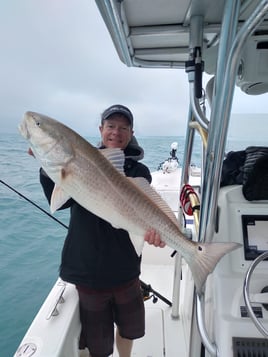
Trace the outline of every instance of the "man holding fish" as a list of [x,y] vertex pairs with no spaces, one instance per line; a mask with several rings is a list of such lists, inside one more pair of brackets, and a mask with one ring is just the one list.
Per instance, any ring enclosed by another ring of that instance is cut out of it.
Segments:
[[[107,357],[113,349],[113,332],[109,335],[105,326],[110,326],[109,331],[113,331],[113,322],[118,326],[119,351],[120,357],[129,357],[133,339],[144,335],[144,306],[140,302],[140,317],[134,308],[140,299],[140,289],[138,277],[140,273],[140,261],[144,240],[156,245],[163,246],[164,242],[172,248],[180,252],[191,270],[197,294],[201,295],[208,275],[213,271],[218,262],[224,255],[242,246],[234,242],[213,242],[209,243],[189,240],[173,212],[167,204],[149,183],[151,179],[148,168],[136,161],[142,157],[142,149],[138,147],[133,137],[133,117],[128,108],[118,105],[108,108],[103,114],[100,130],[103,142],[103,149],[99,150],[70,128],[54,119],[34,112],[26,112],[19,128],[22,136],[30,142],[31,151],[41,164],[40,178],[52,212],[60,208],[71,207],[70,225],[63,249],[60,276],[65,280],[75,284],[78,288],[80,299],[82,330],[80,346],[90,346],[92,357]],[[133,292],[127,294],[127,289],[136,290],[135,298]],[[98,297],[102,290],[103,301]],[[125,298],[132,296],[132,303]],[[115,299],[114,290],[120,298]],[[107,308],[116,302],[113,309]],[[102,310],[102,322],[99,314]],[[93,320],[93,326],[88,326]],[[120,113],[124,115],[119,118]]]
[[[139,280],[141,257],[137,254],[126,230],[114,228],[110,223],[85,209],[71,198],[58,209],[71,208],[71,215],[68,233],[63,247],[60,274],[61,278],[76,285],[78,291],[80,307],[80,318],[82,327],[79,345],[80,349],[88,348],[92,357],[107,357],[113,353],[114,337],[114,322],[117,326],[116,335],[116,342],[120,357],[130,357],[134,339],[142,337],[145,333],[144,306]],[[129,177],[144,177],[150,184],[151,176],[148,168],[138,161],[143,158],[143,150],[138,144],[133,134],[133,116],[130,110],[122,105],[113,105],[105,110],[101,117],[101,124],[99,128],[101,136],[101,144],[100,149],[111,149],[118,148],[124,151],[125,156],[124,169],[125,175]],[[40,180],[47,198],[50,203],[52,194],[55,187],[54,183],[41,167],[40,172]],[[165,246],[160,237],[153,229],[149,229],[143,238],[150,244],[161,247]],[[30,148],[29,154],[33,154]]]

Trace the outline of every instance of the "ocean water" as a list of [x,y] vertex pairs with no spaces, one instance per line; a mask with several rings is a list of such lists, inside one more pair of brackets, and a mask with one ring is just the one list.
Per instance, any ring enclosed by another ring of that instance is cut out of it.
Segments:
[[[0,284],[1,288],[0,301],[0,357],[12,357],[30,324],[50,290],[58,276],[61,251],[66,233],[66,229],[47,215],[34,206],[33,202],[43,209],[49,212],[48,204],[43,194],[38,178],[39,165],[35,159],[27,154],[28,144],[19,134],[1,134],[0,135],[0,260]],[[145,149],[145,157],[142,162],[148,166],[152,172],[157,170],[159,164],[169,156],[171,142],[177,141],[179,145],[177,156],[181,162],[184,145],[184,137],[173,137],[146,137],[138,138],[139,143]],[[238,150],[246,147],[247,143],[240,141],[232,140],[228,145],[230,150]],[[68,211],[55,213],[55,217],[68,226]],[[193,160],[196,164],[200,164],[200,143],[197,141]],[[99,137],[88,138],[93,145],[97,144]]]

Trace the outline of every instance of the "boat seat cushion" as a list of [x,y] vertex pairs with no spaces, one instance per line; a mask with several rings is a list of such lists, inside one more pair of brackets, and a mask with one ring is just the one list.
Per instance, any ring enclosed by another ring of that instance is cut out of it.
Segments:
[[257,200],[268,200],[268,147],[255,146],[251,146],[246,149],[239,151],[232,151],[228,153],[223,163],[221,181],[221,187],[235,184],[242,185],[242,191],[245,198],[250,201]]

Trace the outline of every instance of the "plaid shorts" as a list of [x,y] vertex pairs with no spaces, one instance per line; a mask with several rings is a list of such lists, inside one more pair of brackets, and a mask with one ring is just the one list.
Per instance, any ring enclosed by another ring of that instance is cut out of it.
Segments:
[[87,347],[92,355],[98,357],[106,357],[113,353],[114,337],[114,323],[116,324],[121,337],[133,340],[144,336],[145,332],[145,319],[144,304],[139,279],[135,279],[125,285],[104,291],[89,290],[78,286],[77,288],[79,296],[81,331],[79,346],[80,349]]

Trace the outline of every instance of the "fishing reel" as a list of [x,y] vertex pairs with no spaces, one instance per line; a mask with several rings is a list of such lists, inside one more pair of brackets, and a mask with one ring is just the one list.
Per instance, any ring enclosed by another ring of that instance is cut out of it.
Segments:
[[151,298],[153,303],[157,303],[159,297],[159,299],[160,299],[167,304],[167,305],[172,306],[172,303],[167,299],[152,288],[151,285],[147,284],[140,280],[141,288],[143,296],[144,301],[150,300]]

